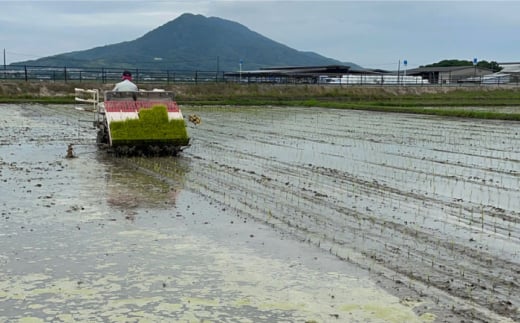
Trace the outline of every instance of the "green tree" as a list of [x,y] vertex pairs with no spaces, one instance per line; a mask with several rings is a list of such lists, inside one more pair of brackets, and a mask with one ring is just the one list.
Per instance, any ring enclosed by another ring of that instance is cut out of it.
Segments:
[[503,68],[499,66],[499,64],[495,61],[491,61],[489,62],[484,60],[482,61],[477,63],[477,66],[490,69],[494,72],[497,72],[503,69]]
[[[429,65],[419,66],[422,67],[443,67],[466,66],[473,66],[473,62],[469,60],[462,60],[452,59],[450,60],[443,60],[436,63],[428,64]],[[492,70],[493,72],[497,72],[501,70],[503,70],[502,69],[496,61],[493,61],[489,62],[485,60],[484,60],[477,62],[477,66],[482,68],[486,68]]]

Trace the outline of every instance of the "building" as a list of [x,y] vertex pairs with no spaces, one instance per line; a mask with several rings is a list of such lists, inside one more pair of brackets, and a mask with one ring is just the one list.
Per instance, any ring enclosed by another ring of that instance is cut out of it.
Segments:
[[500,72],[500,73],[509,75],[510,77],[509,83],[510,82],[519,83],[520,81],[520,62],[506,62],[504,63],[499,63],[499,66],[503,68]]
[[318,83],[320,77],[326,75],[326,76],[339,77],[349,72],[351,67],[344,65],[330,65],[328,66],[301,66],[275,67],[263,68],[258,70],[254,70],[235,72],[227,72],[223,75],[226,80],[253,83]]
[[247,71],[233,72],[225,72],[224,78],[230,81],[250,83],[289,83],[322,84],[365,85],[424,85],[447,84],[503,84],[511,82],[517,82],[520,77],[520,63],[506,63],[504,70],[497,74],[490,69],[477,66],[426,67],[391,72],[382,70],[364,69],[353,69],[349,66],[340,65],[322,66],[305,66],[273,67]]
[[520,62],[510,62],[508,63],[499,63],[499,66],[502,68],[501,72],[503,73],[516,74],[520,74]]
[[428,80],[429,83],[434,84],[448,84],[469,82],[473,82],[480,79],[482,77],[493,73],[493,71],[489,69],[476,66],[452,66],[448,67],[424,67],[406,70],[407,75],[419,76]]
[[229,81],[249,83],[292,83],[315,84],[364,85],[385,85],[408,84],[421,85],[428,84],[428,80],[424,80],[420,77],[411,75],[399,75],[382,70],[374,69],[353,69],[349,66],[339,65],[331,65],[327,66],[297,66],[261,68],[263,69],[235,72],[226,72],[223,77]]

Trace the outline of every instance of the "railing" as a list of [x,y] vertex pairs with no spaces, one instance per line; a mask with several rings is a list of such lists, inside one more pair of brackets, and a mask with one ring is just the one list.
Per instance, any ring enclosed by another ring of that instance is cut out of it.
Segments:
[[[365,86],[470,86],[499,85],[520,86],[520,77],[512,75],[506,75],[500,76],[490,75],[467,77],[448,78],[436,76],[430,79],[418,77],[390,75],[371,75],[367,73],[353,73],[345,75],[328,76],[302,75],[274,75],[243,72],[206,71],[170,70],[127,69],[133,73],[133,81],[138,84],[204,83],[215,82],[256,83],[291,84],[314,84],[348,86],[360,85]],[[72,82],[105,83],[116,83],[120,81],[123,68],[85,68],[63,67],[51,67],[20,65],[9,65],[0,70],[0,80],[37,81]]]
[[[88,82],[111,83],[117,82],[121,80],[121,76],[124,69],[118,68],[88,68],[54,67],[32,66],[25,65],[14,66],[9,65],[0,71],[0,80],[46,81],[65,82],[71,81],[78,82]],[[150,70],[128,69],[132,74],[134,83],[180,83],[217,82],[224,81],[224,72],[207,71],[165,70]]]

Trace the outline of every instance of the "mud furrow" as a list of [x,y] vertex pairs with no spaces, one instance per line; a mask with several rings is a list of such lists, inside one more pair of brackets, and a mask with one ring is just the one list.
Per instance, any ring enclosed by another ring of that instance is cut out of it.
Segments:
[[[494,286],[510,286],[500,294],[497,287],[489,288],[479,281],[489,281],[497,272],[486,274],[481,271],[486,265],[495,262],[495,266],[506,268],[511,267],[513,263],[506,263],[481,252],[470,252],[468,256],[461,257],[461,250],[468,251],[457,243],[450,243],[430,239],[432,232],[423,232],[421,227],[412,228],[393,222],[385,221],[381,223],[377,217],[361,212],[331,203],[315,197],[324,195],[311,189],[307,189],[305,183],[300,181],[299,176],[306,177],[301,171],[298,176],[288,177],[284,185],[264,175],[230,165],[215,162],[210,175],[205,175],[206,183],[202,188],[214,199],[259,220],[268,222],[279,228],[293,232],[298,231],[300,235],[317,237],[319,244],[324,241],[359,252],[376,261],[383,267],[432,287],[447,290],[450,294],[482,304],[494,305],[511,299],[511,292],[515,287],[515,283],[507,280],[501,281],[495,279]],[[422,251],[415,246],[405,243],[384,242],[388,236],[388,231],[393,231],[392,235],[408,238],[404,241],[414,241],[415,244],[436,246]],[[488,295],[473,297],[471,291],[476,287],[491,291]],[[407,257],[395,257],[396,252],[384,252],[388,250],[407,250]],[[367,192],[359,191],[359,195],[367,195],[370,183],[361,183]],[[452,252],[439,249],[442,244],[449,245]],[[498,273],[498,277],[511,277],[511,272]],[[285,195],[285,200],[277,201],[272,198]],[[457,257],[459,264],[455,267],[450,265]],[[421,275],[424,268],[428,269],[428,276]],[[444,277],[454,277],[459,275],[458,279],[445,280]],[[480,268],[477,274],[471,268]],[[251,181],[242,187],[243,181]],[[369,264],[357,263],[371,268]],[[358,221],[359,225],[355,225],[354,218]],[[346,240],[345,236],[355,237]],[[308,176],[313,170],[307,170]],[[344,216],[349,215],[350,220]]]
[[[238,235],[249,237],[245,244],[262,246],[264,242],[250,234],[254,227],[274,232],[285,240],[299,240],[306,247],[322,252],[313,260],[325,273],[330,271],[321,258],[322,254],[337,256],[336,262],[362,272],[411,307],[415,313],[440,322],[512,322],[518,320],[519,295],[520,227],[515,182],[518,166],[518,125],[511,123],[470,121],[420,116],[304,108],[211,108],[183,107],[184,113],[201,115],[202,124],[188,126],[193,145],[176,158],[115,158],[93,153],[95,133],[88,123],[79,122],[91,116],[72,107],[28,106],[4,110],[11,123],[0,122],[3,154],[0,158],[0,176],[9,181],[19,175],[24,180],[5,190],[9,208],[0,218],[9,238],[8,252],[0,258],[7,271],[2,297],[8,297],[9,309],[0,309],[0,317],[17,313],[25,304],[11,295],[17,285],[15,253],[23,255],[27,272],[37,265],[42,270],[51,261],[38,253],[50,253],[62,261],[46,269],[49,276],[38,276],[42,285],[50,286],[61,273],[77,275],[78,280],[66,289],[75,291],[91,282],[76,268],[94,261],[99,267],[90,267],[92,277],[106,272],[115,273],[114,280],[121,283],[122,294],[134,290],[141,277],[125,275],[125,263],[156,273],[154,264],[159,265],[158,273],[171,273],[172,267],[183,270],[173,255],[197,240],[183,241],[193,229],[231,240],[229,226],[244,225]],[[203,277],[195,269],[205,257],[196,259],[187,253],[209,254],[192,246],[181,257],[194,264],[181,276],[180,287]],[[168,286],[173,277],[161,282],[152,275],[143,281],[162,286],[141,295],[159,295],[165,298],[160,302],[172,301]],[[62,162],[66,144],[75,140],[92,144],[80,150],[79,158]],[[108,291],[86,305],[91,313],[106,299],[120,299],[117,291]],[[221,307],[229,315],[251,316],[256,307]],[[221,297],[227,293],[214,276],[209,279],[214,285],[206,296]],[[274,299],[298,285],[274,281]],[[31,290],[22,289],[33,303],[50,304]],[[234,255],[215,262],[204,260],[204,266],[224,266]],[[231,289],[237,296],[243,291],[235,286],[256,285],[243,279]],[[265,312],[272,317],[291,317],[289,311]],[[29,196],[30,207],[15,202],[19,196]],[[18,243],[26,238],[30,250],[18,250]],[[184,207],[176,206],[179,191],[193,200],[179,199]],[[31,238],[45,237],[46,245],[35,245]],[[146,309],[155,314],[160,303],[154,301]],[[44,318],[37,307],[24,311]],[[248,253],[240,263],[247,264],[253,257]],[[254,275],[257,271],[238,271],[239,275]],[[121,272],[110,268],[115,263],[122,264]],[[319,274],[306,279],[321,282]],[[67,255],[71,250],[78,251],[78,257]],[[120,308],[106,308],[102,312],[109,313]],[[112,256],[114,244],[121,247]],[[287,266],[294,273],[300,269]],[[202,292],[195,288],[191,295]]]
[[[518,244],[520,235],[516,175],[520,171],[514,147],[520,142],[517,124],[494,122],[486,123],[437,118],[370,114],[340,111],[306,114],[307,110],[261,109],[241,120],[239,114],[211,116],[211,125],[192,129],[201,147],[186,152],[186,156],[194,158],[204,171],[192,172],[189,180],[191,187],[235,210],[237,215],[254,218],[291,233],[304,240],[312,242],[366,268],[377,269],[389,279],[400,277],[424,287],[416,289],[432,299],[443,293],[451,295],[462,308],[452,307],[450,312],[474,319],[479,311],[470,304],[478,304],[491,321],[494,313],[517,319],[519,298],[514,293],[518,286],[519,272],[515,270],[519,262]],[[204,116],[204,109],[196,111]],[[505,129],[503,123],[513,128]],[[218,127],[225,124],[225,130]]]
[[[229,165],[217,165],[219,176],[214,172],[206,176],[207,181],[195,187],[217,201],[236,210],[237,214],[269,223],[279,229],[284,230],[318,244],[327,242],[338,248],[348,248],[347,254],[358,252],[368,257],[362,261],[355,261],[355,256],[349,257],[349,261],[354,261],[364,267],[375,270],[371,260],[382,266],[395,272],[386,278],[393,277],[398,273],[404,277],[422,282],[429,286],[447,290],[453,295],[467,297],[467,286],[475,286],[469,278],[473,275],[468,268],[459,268],[463,273],[466,269],[468,278],[465,282],[458,280],[447,287],[441,277],[453,277],[455,269],[445,265],[439,265],[443,270],[436,270],[437,263],[442,264],[450,263],[453,259],[444,259],[437,255],[438,250],[427,253],[417,254],[417,250],[407,256],[405,260],[414,265],[410,268],[403,264],[403,258],[393,259],[384,253],[385,249],[392,250],[391,244],[379,245],[388,237],[389,223],[383,223],[386,232],[383,236],[375,234],[380,230],[377,221],[369,218],[360,213],[352,218],[362,218],[359,226],[353,225],[352,221],[338,223],[322,216],[331,212],[324,209],[317,213],[308,210],[309,201],[313,204],[318,204],[313,194],[300,193],[295,196],[294,186],[285,201],[273,201],[270,196],[262,193],[265,189],[260,185],[256,189],[253,182],[257,182],[261,176],[254,180],[249,173]],[[414,240],[421,240],[420,244],[427,243],[438,244],[438,241],[429,241],[424,234],[420,234],[416,231],[409,232],[409,228],[397,230],[395,223],[392,230],[400,237],[408,236]],[[425,262],[424,266],[429,268],[431,263],[432,270],[428,270],[431,276],[423,277],[417,273],[422,272],[419,264],[421,260]],[[339,210],[339,215],[353,214],[352,210]],[[250,182],[244,186],[236,186],[249,177]],[[222,177],[222,173],[231,170],[228,177]],[[392,249],[401,248],[405,249],[406,245],[400,245]],[[354,237],[350,240],[345,240],[349,235]],[[279,195],[283,195],[284,190],[280,189]],[[367,230],[368,225],[372,226],[373,230]],[[458,252],[454,258],[460,258]],[[501,301],[498,296],[495,303]],[[453,286],[464,286],[457,289]],[[435,266],[432,261],[436,257]],[[324,230],[329,233],[323,235]],[[492,299],[487,296],[486,301]],[[478,301],[475,297],[471,301]],[[481,279],[488,278],[482,275]],[[339,220],[336,215],[334,219]]]

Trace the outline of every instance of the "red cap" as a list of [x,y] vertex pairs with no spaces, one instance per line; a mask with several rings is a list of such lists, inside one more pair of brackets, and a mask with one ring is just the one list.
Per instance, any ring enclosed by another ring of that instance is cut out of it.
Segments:
[[125,80],[130,80],[132,79],[132,75],[131,72],[127,71],[124,71],[122,75],[122,79]]

